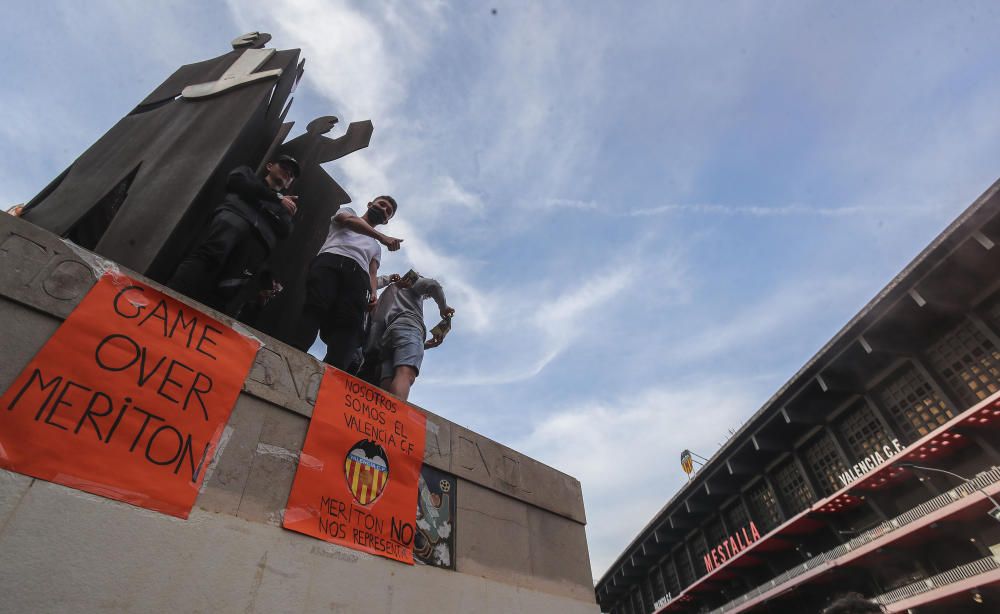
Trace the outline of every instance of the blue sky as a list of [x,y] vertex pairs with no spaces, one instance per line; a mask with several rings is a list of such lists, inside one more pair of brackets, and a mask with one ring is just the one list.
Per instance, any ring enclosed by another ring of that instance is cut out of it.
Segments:
[[911,259],[1000,175],[1000,74],[996,3],[852,2],[467,2],[419,1],[369,3],[316,0],[133,3],[92,0],[13,4],[0,25],[8,51],[4,94],[0,99],[0,200],[10,205],[30,198],[179,65],[223,54],[234,36],[253,30],[272,32],[274,48],[302,48],[307,67],[290,116],[300,132],[311,118],[334,113],[343,123],[372,118],[376,129],[370,148],[327,166],[358,204],[387,191],[402,205],[389,230],[405,240],[403,250],[386,258],[383,270],[404,272],[411,266],[442,281],[457,313],[455,330],[442,347],[429,353],[410,400],[579,478],[584,488],[593,572],[597,577],[684,480],[677,457],[684,447],[707,456]]

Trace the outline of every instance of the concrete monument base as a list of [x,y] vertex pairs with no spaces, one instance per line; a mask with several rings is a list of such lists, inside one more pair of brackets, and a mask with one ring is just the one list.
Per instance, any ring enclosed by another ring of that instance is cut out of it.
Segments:
[[[598,612],[591,581],[582,494],[577,480],[427,411],[426,465],[456,478],[454,538],[450,545],[454,570],[422,565],[410,566],[344,548],[280,528],[281,519],[308,426],[322,370],[317,360],[256,332],[264,342],[223,435],[190,518],[182,520],[0,469],[0,612],[61,612],[66,611],[179,612]],[[101,268],[112,265],[23,220],[0,215],[0,330],[5,358],[0,363],[0,390],[5,390],[92,286]]]

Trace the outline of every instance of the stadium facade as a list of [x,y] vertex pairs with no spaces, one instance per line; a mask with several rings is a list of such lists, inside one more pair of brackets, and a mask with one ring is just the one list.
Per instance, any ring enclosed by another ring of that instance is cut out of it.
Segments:
[[819,612],[835,595],[856,591],[883,604],[888,612],[1000,612],[1000,480],[1000,186],[999,180],[928,246],[721,447],[639,533],[596,584],[596,595],[603,612],[618,614],[672,613]]

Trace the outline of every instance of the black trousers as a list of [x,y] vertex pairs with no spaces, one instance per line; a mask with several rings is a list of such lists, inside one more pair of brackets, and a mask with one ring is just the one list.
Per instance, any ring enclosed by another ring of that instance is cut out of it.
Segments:
[[222,209],[216,213],[210,222],[207,234],[179,265],[166,285],[171,288],[217,310],[233,316],[240,306],[233,303],[246,283],[250,280],[266,259],[269,253],[267,246],[248,221],[236,214]]
[[298,323],[293,345],[303,351],[308,351],[315,340],[318,331],[321,340],[327,345],[327,352],[323,362],[347,371],[363,342],[364,321],[370,288],[369,274],[357,262],[347,257],[322,252],[311,261],[306,282],[306,295],[302,313]]

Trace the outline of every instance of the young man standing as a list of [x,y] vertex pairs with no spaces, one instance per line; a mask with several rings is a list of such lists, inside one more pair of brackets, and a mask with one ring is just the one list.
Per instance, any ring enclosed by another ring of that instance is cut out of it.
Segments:
[[450,319],[456,311],[447,305],[443,289],[436,280],[411,273],[406,276],[393,275],[388,277],[379,277],[379,287],[388,286],[379,298],[371,329],[367,346],[369,357],[377,352],[381,364],[379,375],[380,387],[402,399],[406,400],[421,366],[424,350],[440,346],[444,337],[436,335],[425,341],[427,335],[423,312],[423,301],[428,298],[433,299],[438,307],[441,318]]
[[293,345],[304,352],[309,350],[318,333],[328,348],[323,362],[346,371],[354,354],[362,344],[365,311],[375,307],[377,284],[376,274],[381,260],[381,244],[393,251],[399,250],[402,239],[388,236],[374,229],[393,217],[397,208],[396,200],[389,196],[379,196],[369,203],[364,214],[360,217],[350,207],[341,207],[331,219],[328,235],[320,251],[310,264],[306,284],[306,296]]
[[248,166],[241,166],[230,172],[227,178],[226,196],[214,213],[205,236],[177,267],[167,286],[209,306],[233,315],[236,307],[232,301],[265,261],[277,242],[291,233],[293,225],[292,219],[297,210],[297,196],[288,196],[283,194],[299,174],[299,165],[292,156],[282,155],[267,163],[264,176],[260,177]]

